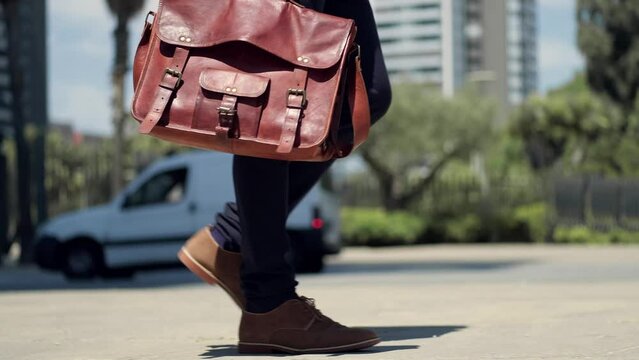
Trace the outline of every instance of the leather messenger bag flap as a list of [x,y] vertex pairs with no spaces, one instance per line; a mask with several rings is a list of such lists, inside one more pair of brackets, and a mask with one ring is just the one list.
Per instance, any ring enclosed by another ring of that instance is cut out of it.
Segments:
[[[291,160],[321,161],[340,156],[335,133],[339,123],[343,105],[350,105],[354,117],[366,118],[368,110],[354,39],[356,29],[352,20],[319,13],[284,0],[257,1],[253,0],[163,0],[152,23],[147,23],[134,62],[134,84],[136,89],[132,107],[132,116],[140,122],[140,132],[191,146],[253,156]],[[368,119],[352,119],[364,122]]]

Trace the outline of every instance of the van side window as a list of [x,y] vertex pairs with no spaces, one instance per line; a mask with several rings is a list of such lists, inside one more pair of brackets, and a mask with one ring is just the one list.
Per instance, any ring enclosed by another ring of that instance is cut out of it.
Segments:
[[153,177],[143,184],[134,192],[127,196],[124,205],[125,208],[129,208],[155,204],[172,204],[181,202],[186,192],[187,168],[181,168],[161,173]]

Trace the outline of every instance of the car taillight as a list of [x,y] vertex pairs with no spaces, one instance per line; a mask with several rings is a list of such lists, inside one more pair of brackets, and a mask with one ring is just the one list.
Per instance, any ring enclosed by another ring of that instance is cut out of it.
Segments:
[[313,209],[313,218],[311,222],[311,227],[316,230],[319,230],[323,228],[325,223],[322,217],[320,208],[316,205]]
[[319,230],[323,228],[324,226],[324,220],[320,218],[314,218],[311,223],[311,227],[316,230]]

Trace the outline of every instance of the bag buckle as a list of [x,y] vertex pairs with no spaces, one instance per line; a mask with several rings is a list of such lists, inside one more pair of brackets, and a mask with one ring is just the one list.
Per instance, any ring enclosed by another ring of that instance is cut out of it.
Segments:
[[223,107],[221,106],[217,108],[219,116],[228,116],[232,117],[236,115],[238,110],[227,107]]
[[299,106],[293,105],[290,104],[290,101],[287,105],[287,107],[298,108],[302,109],[306,108],[307,104],[306,90],[304,89],[299,89],[289,88],[288,91],[288,95],[301,96],[303,97]]
[[173,90],[177,90],[178,87],[182,81],[182,73],[179,71],[168,68],[166,68],[164,74],[166,75],[168,74],[169,75],[177,78],[177,81],[175,85]]
[[233,108],[223,106],[217,107],[219,118],[219,123],[216,127],[216,131],[230,138],[234,138],[236,132],[234,129],[234,121],[236,117],[237,110]]
[[232,126],[234,120],[237,113],[237,110],[232,108],[219,106],[221,107],[217,108],[221,126],[230,127]]

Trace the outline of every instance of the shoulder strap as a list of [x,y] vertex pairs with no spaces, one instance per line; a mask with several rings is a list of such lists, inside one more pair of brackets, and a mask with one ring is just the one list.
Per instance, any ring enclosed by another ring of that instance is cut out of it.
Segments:
[[370,115],[370,110],[366,88],[361,69],[361,63],[360,58],[358,55],[348,71],[348,76],[347,95],[352,119],[353,137],[352,142],[343,142],[338,144],[338,148],[337,157],[341,158],[347,156],[365,141],[368,137],[371,124]]

